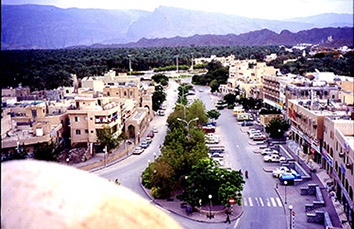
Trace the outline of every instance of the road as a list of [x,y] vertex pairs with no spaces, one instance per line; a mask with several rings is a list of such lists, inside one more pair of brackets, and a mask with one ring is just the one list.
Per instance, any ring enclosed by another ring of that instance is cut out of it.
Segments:
[[[251,228],[286,228],[286,223],[284,211],[281,203],[274,189],[276,180],[272,178],[271,174],[266,174],[263,169],[264,163],[259,155],[253,153],[255,147],[248,144],[249,139],[246,134],[241,132],[240,127],[235,120],[230,110],[222,110],[221,115],[217,122],[217,133],[220,137],[220,144],[224,145],[226,149],[225,156],[225,167],[230,167],[237,170],[242,169],[243,171],[247,169],[249,173],[249,177],[246,181],[243,197],[244,213],[240,219],[230,225],[223,224],[195,222],[172,213],[167,213],[185,228]],[[166,131],[166,120],[173,107],[177,98],[177,94],[176,90],[179,85],[172,80],[167,92],[167,108],[165,116],[156,116],[150,124],[149,130],[154,126],[158,127],[159,131],[154,138],[150,146],[140,155],[134,155],[116,164],[104,169],[94,172],[96,174],[104,178],[112,180],[118,179],[121,184],[126,187],[135,192],[144,198],[149,199],[140,187],[139,183],[141,173],[148,164],[148,160],[153,161],[153,153],[159,153],[159,147],[163,142]],[[197,95],[204,103],[207,110],[214,109],[214,104],[219,98],[212,95],[207,87],[202,87],[196,86]],[[187,77],[186,81],[191,81]]]

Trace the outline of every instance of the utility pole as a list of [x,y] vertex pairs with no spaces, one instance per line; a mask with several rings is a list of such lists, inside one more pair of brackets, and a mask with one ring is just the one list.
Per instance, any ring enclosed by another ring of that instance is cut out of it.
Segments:
[[131,56],[133,56],[129,54],[128,56],[129,58],[129,70],[131,76],[131,69],[132,71],[131,66]]
[[193,53],[191,53],[192,57],[191,65],[191,69],[193,72],[193,63],[194,65],[193,57]]
[[178,69],[178,57],[180,56],[176,55],[176,62],[177,74],[179,70]]

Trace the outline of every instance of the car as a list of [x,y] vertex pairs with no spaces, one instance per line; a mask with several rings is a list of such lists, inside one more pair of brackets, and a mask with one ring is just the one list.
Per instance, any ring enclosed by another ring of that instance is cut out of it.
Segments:
[[257,135],[261,135],[263,133],[259,132],[251,132],[249,136],[252,140],[253,138],[253,137]]
[[153,138],[155,135],[153,131],[150,131],[148,135],[147,136],[151,138]]
[[134,143],[130,140],[126,140],[126,143],[130,145]]
[[224,164],[223,159],[221,158],[213,158],[213,162],[214,161],[219,165],[223,166]]
[[261,134],[256,134],[258,135],[254,135],[252,139],[255,141],[262,140],[266,140],[267,138],[265,135]]
[[273,154],[279,154],[279,151],[273,149],[267,148],[266,148],[262,150],[261,153],[262,155]]
[[221,154],[224,152],[220,150],[210,150],[211,155],[212,154],[217,153]]
[[203,89],[199,89],[199,92],[203,92]]
[[248,135],[249,135],[257,133],[261,133],[261,131],[259,130],[254,129],[250,129],[247,131]]
[[223,158],[223,154],[215,153],[211,155],[213,156],[211,157],[216,158]]
[[282,166],[278,168],[276,168],[276,169],[272,171],[273,176],[276,177],[281,177],[279,176],[286,173],[290,173],[295,175],[298,173],[295,170],[291,169],[287,168],[289,167]]
[[136,155],[141,155],[139,154],[143,153],[144,149],[143,148],[138,146],[138,147],[135,148],[133,154]]
[[153,127],[152,132],[154,133],[158,133],[158,131],[157,127]]
[[244,126],[253,126],[253,123],[249,121],[244,121],[244,123],[243,121],[241,125]]
[[144,141],[140,143],[140,147],[145,148],[147,148],[149,145],[149,143],[145,141]]
[[151,137],[147,137],[145,140],[146,142],[150,144],[152,142],[152,138]]
[[280,156],[276,154],[271,154],[273,155],[267,155],[263,157],[265,158],[263,158],[265,162],[285,162],[286,160],[286,158],[282,156]]
[[167,106],[165,105],[163,105],[159,108],[162,110],[166,110]]
[[159,110],[158,113],[159,116],[164,116],[165,115],[165,111],[161,110]]
[[206,135],[205,138],[205,143],[208,144],[217,144],[219,143],[219,139],[218,137],[213,135],[214,136]]
[[282,182],[287,181],[289,184],[293,184],[294,182],[294,180],[299,179],[301,179],[301,175],[297,173],[295,174],[289,173],[285,173],[279,176],[279,180]]

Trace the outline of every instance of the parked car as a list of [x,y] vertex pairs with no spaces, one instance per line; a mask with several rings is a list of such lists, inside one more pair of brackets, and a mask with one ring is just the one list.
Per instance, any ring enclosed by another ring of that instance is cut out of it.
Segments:
[[293,183],[295,179],[301,179],[301,175],[297,173],[296,174],[288,173],[283,173],[285,174],[282,174],[279,176],[279,180],[282,182],[286,181],[290,183],[288,184],[292,184]]
[[218,137],[213,135],[213,136],[207,136],[209,135],[205,136],[205,143],[208,144],[217,144],[219,143],[219,139]]
[[152,142],[152,138],[151,137],[147,137],[145,140],[146,142],[150,144]]
[[295,175],[298,173],[295,170],[291,169],[287,168],[289,167],[282,166],[278,168],[275,169],[275,171],[274,169],[272,173],[274,177],[280,177],[280,175],[287,173],[293,174]]
[[152,132],[154,133],[158,133],[158,131],[157,127],[153,127]]
[[279,154],[279,151],[273,149],[267,148],[266,148],[262,150],[261,153],[262,155],[273,154]]
[[144,141],[140,143],[140,147],[145,148],[147,148],[149,145],[149,143],[145,141]]
[[257,133],[261,133],[261,131],[259,130],[254,129],[250,129],[247,131],[248,135],[249,135]]
[[158,115],[160,116],[164,116],[165,115],[165,111],[161,110],[158,110]]
[[255,141],[262,140],[266,140],[267,138],[265,135],[261,134],[257,134],[255,135],[254,135],[252,139]]
[[259,132],[252,132],[252,134],[251,132],[249,136],[252,140],[253,138],[253,137],[257,135],[261,135],[263,133]]
[[135,148],[133,154],[136,155],[141,155],[139,154],[143,153],[144,149],[143,148],[138,146],[138,147]]
[[150,131],[148,135],[147,136],[151,138],[153,138],[155,135],[153,131]]
[[221,154],[224,152],[220,150],[210,150],[211,155],[212,154],[217,153]]
[[134,143],[130,140],[126,140],[126,143],[130,145]]
[[219,165],[223,166],[224,165],[223,158],[213,158],[214,161]]
[[223,158],[223,154],[215,153],[211,155],[213,156],[211,157],[216,158]]
[[242,126],[253,126],[253,123],[249,121],[244,121],[243,123],[242,121]]
[[273,155],[268,155],[264,156],[264,161],[267,162],[282,162],[286,161],[286,158],[282,156],[280,156],[276,154],[271,154]]

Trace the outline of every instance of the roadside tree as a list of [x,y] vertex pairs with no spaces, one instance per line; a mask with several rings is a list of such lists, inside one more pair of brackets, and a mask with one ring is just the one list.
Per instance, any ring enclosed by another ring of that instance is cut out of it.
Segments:
[[283,137],[285,132],[290,128],[290,124],[285,120],[280,117],[280,115],[270,120],[269,124],[265,127],[266,132],[269,133],[270,137],[275,139],[279,139]]
[[99,129],[97,132],[97,136],[98,140],[102,147],[106,147],[107,145],[107,151],[109,151],[119,146],[119,142],[120,142],[118,137],[114,135],[114,133],[112,129],[108,126],[104,125],[103,128],[104,129]]

